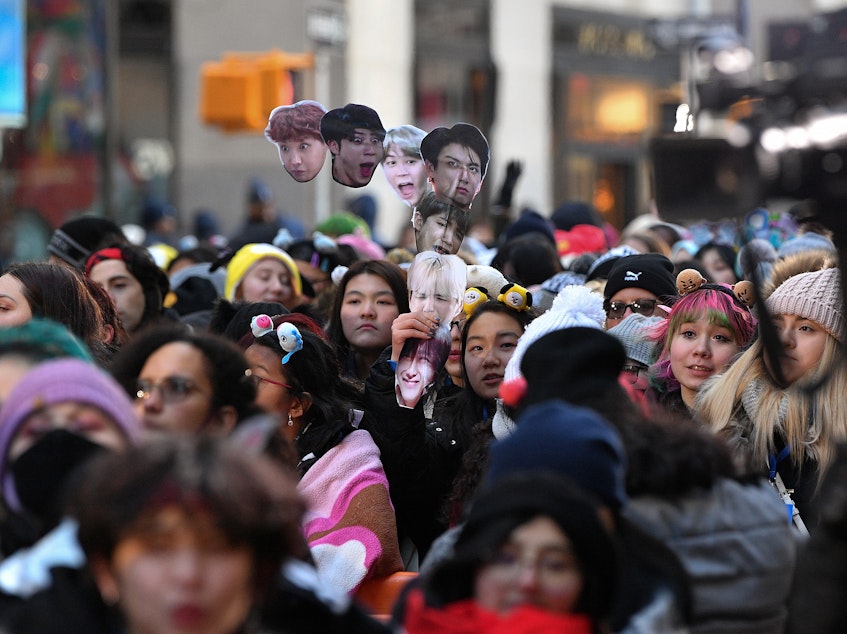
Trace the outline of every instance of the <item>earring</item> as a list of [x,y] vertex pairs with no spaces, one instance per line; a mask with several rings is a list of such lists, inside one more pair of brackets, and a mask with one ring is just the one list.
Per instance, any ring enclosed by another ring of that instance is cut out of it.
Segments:
[[290,413],[289,412],[287,424],[289,427],[293,427],[294,423],[294,422]]

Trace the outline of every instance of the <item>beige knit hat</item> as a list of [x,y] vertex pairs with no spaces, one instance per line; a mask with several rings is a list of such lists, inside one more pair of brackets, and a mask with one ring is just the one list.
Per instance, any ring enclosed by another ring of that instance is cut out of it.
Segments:
[[794,315],[809,319],[819,324],[828,332],[840,341],[844,340],[843,328],[844,322],[839,270],[835,267],[816,271],[803,273],[790,277],[775,290],[766,301],[767,308],[773,314]]

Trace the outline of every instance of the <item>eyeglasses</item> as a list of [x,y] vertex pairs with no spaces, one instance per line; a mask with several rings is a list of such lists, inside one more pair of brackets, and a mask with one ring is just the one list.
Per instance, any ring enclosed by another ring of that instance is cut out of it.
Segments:
[[256,374],[251,370],[249,369],[245,371],[245,375],[251,379],[254,383],[258,390],[259,385],[263,382],[282,387],[289,389],[292,389],[292,386],[281,382],[275,381],[265,377]]
[[608,318],[615,319],[619,319],[623,317],[627,308],[631,309],[633,313],[637,313],[646,316],[652,316],[657,304],[657,300],[647,299],[637,299],[631,303],[627,303],[618,301],[611,301],[606,303],[604,307]]
[[637,382],[640,373],[647,373],[649,369],[647,366],[637,365],[625,365],[623,368],[623,375],[629,382],[633,384]]
[[486,564],[487,571],[503,581],[516,580],[528,569],[532,569],[541,583],[552,583],[571,573],[579,568],[576,557],[563,547],[534,557],[527,553],[507,547],[496,554],[492,560]]
[[173,403],[183,401],[193,390],[194,392],[197,388],[193,381],[184,377],[174,376],[168,377],[157,383],[140,379],[137,383],[137,390],[135,394],[136,400],[147,400],[151,397],[153,390],[158,390],[162,401],[166,403]]

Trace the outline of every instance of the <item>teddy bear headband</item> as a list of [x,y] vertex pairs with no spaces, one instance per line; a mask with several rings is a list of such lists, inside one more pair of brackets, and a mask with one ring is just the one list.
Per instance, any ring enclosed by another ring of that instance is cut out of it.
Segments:
[[[496,299],[508,307],[519,312],[528,311],[532,306],[532,294],[525,288],[513,282],[502,287]],[[479,306],[489,300],[488,290],[482,287],[471,287],[466,290],[463,299],[463,311],[468,319],[470,318]]]
[[680,297],[699,290],[714,290],[719,291],[731,296],[738,303],[748,310],[751,309],[755,301],[752,282],[745,280],[740,281],[728,288],[722,285],[709,283],[696,269],[685,269],[677,275],[676,282],[677,287]]

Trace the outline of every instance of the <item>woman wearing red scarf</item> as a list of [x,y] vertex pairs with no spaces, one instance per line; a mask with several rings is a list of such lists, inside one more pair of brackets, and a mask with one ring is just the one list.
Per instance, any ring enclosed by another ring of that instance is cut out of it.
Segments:
[[482,491],[472,505],[467,521],[458,539],[453,556],[422,576],[401,602],[397,617],[407,634],[460,634],[478,632],[511,634],[540,633],[593,634],[606,631],[606,622],[615,592],[617,573],[616,546],[598,512],[598,503],[575,484],[562,476],[548,473],[509,475]]

